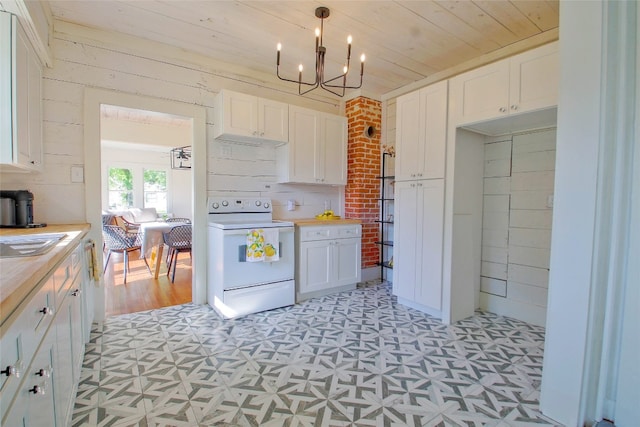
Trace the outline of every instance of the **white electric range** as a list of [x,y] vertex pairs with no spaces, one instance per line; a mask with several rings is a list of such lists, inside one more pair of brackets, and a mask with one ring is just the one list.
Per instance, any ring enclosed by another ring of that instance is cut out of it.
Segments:
[[[293,222],[273,220],[271,199],[267,198],[225,197],[208,197],[208,235],[209,252],[208,275],[208,303],[213,307],[226,319],[294,304],[295,300],[295,290],[294,273],[295,265],[294,226]],[[269,246],[273,256],[263,256],[264,259],[252,258],[256,252],[251,251],[254,242],[257,246],[260,254],[264,253],[262,243]],[[266,235],[268,242],[263,241]]]

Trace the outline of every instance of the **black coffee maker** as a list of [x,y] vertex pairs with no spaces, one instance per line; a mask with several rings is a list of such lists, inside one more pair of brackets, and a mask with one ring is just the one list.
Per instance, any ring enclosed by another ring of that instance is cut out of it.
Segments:
[[47,224],[35,224],[33,212],[33,194],[27,190],[0,190],[0,227],[15,228],[23,228],[42,227]]

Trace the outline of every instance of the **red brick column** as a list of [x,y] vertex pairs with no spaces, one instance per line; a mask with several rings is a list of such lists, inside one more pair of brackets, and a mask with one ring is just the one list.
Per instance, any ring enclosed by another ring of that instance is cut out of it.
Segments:
[[381,163],[381,146],[380,142],[382,109],[381,102],[361,97],[347,101],[345,110],[348,121],[348,167],[347,184],[345,190],[345,217],[362,220],[362,268],[374,267],[379,260],[379,246],[375,244],[379,237],[379,224],[375,222],[379,217],[380,180],[376,178],[380,175]]

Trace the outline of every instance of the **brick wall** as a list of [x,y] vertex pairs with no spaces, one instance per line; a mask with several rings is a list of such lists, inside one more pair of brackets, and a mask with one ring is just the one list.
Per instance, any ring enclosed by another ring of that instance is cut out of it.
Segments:
[[[375,244],[379,237],[379,224],[375,222],[379,217],[380,180],[376,178],[380,175],[381,161],[381,128],[382,106],[381,102],[362,97],[347,101],[345,109],[348,120],[348,171],[347,184],[345,190],[345,217],[362,220],[362,268],[374,267],[379,260],[379,246]],[[367,135],[366,131],[371,126],[375,131],[372,135]]]

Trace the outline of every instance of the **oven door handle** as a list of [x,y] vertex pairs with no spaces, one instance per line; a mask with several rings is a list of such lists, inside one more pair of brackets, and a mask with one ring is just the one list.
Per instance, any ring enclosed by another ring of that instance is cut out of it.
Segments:
[[[246,235],[248,231],[248,230],[252,230],[255,228],[246,228],[244,229],[240,229],[224,230],[224,235]],[[280,233],[285,232],[292,232],[294,231],[294,227],[268,227],[271,228],[276,228]],[[254,229],[258,229],[263,228],[265,227],[257,227]]]

